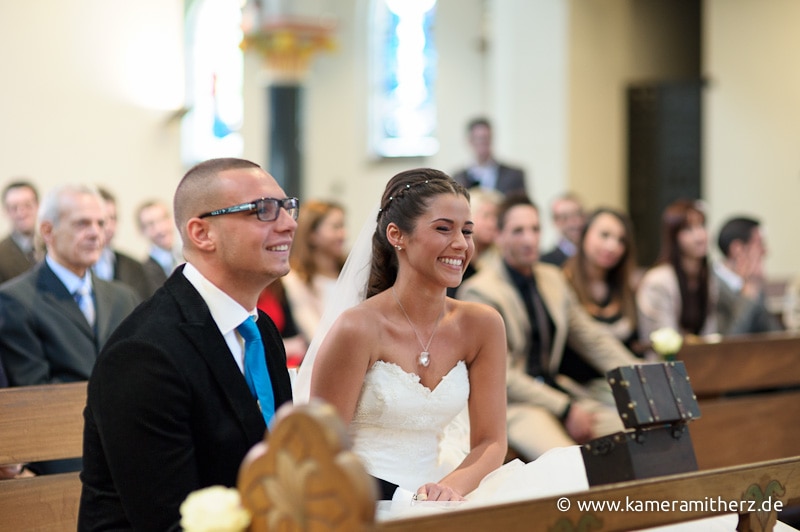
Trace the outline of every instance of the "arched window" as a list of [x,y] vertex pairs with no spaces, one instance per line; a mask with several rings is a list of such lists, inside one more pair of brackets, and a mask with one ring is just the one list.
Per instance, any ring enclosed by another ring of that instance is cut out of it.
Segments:
[[426,156],[435,154],[440,146],[436,136],[437,116],[434,89],[436,69],[436,53],[433,36],[436,0],[373,0],[371,32],[372,36],[371,78],[370,141],[373,152],[382,157]]
[[240,0],[195,0],[188,3],[185,18],[185,39],[187,112],[182,121],[181,140],[182,159],[186,167],[213,157],[240,157],[243,152],[243,141],[240,131],[243,114],[243,56],[239,46],[242,41]]

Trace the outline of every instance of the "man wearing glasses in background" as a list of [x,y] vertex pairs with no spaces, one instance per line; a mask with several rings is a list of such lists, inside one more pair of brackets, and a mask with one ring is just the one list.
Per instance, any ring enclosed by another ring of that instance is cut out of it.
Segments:
[[282,339],[271,319],[256,309],[258,296],[267,285],[289,272],[289,256],[299,205],[297,198],[287,198],[275,179],[257,165],[243,159],[211,159],[192,168],[179,183],[174,200],[174,210],[187,264],[177,268],[163,286],[125,320],[105,346],[90,380],[85,414],[83,487],[78,530],[117,529],[178,530],[180,504],[190,492],[213,485],[235,486],[240,463],[251,447],[262,439],[275,410],[292,399]]

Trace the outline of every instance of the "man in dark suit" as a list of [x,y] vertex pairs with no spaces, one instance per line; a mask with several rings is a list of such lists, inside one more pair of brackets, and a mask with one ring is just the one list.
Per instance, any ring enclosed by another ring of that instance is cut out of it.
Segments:
[[[85,414],[83,487],[78,530],[179,530],[179,506],[190,492],[213,485],[235,486],[239,465],[249,449],[263,438],[274,408],[292,400],[291,388],[281,336],[269,317],[255,308],[262,289],[289,271],[289,253],[296,226],[297,200],[287,197],[274,178],[254,163],[238,159],[214,159],[195,166],[183,178],[174,194],[175,214],[187,263],[176,270],[161,288],[119,327],[101,354],[89,384]],[[265,394],[257,401],[248,383],[251,362],[267,363],[268,376],[253,384],[264,384]],[[239,330],[254,317],[263,346],[253,353],[251,340]]]
[[12,226],[12,232],[0,242],[0,284],[30,269],[36,262],[34,238],[38,205],[38,193],[35,187],[29,181],[14,181],[6,186],[3,192],[3,206]]
[[559,234],[559,239],[553,249],[541,255],[541,262],[552,264],[561,267],[569,258],[575,254],[585,222],[585,213],[581,202],[577,196],[571,193],[566,193],[552,200],[551,207],[551,214],[552,220]]
[[152,286],[142,264],[137,260],[113,248],[112,243],[116,233],[117,219],[117,206],[116,199],[112,193],[103,187],[98,187],[98,191],[103,198],[107,216],[105,226],[105,245],[98,261],[93,267],[94,274],[104,280],[117,280],[131,287],[142,300],[147,299],[155,290],[158,286]]
[[455,173],[452,177],[467,188],[478,186],[484,188],[494,189],[506,194],[514,192],[526,192],[525,177],[523,170],[500,163],[495,160],[492,149],[492,131],[490,122],[484,118],[476,118],[469,123],[467,130],[469,143],[473,151],[475,160],[472,165]]
[[96,262],[103,245],[103,228],[105,213],[101,198],[93,188],[66,184],[49,192],[42,201],[39,218],[39,230],[46,247],[46,258],[27,272],[0,286],[0,354],[11,386],[88,380],[98,353],[114,329],[133,309],[139,301],[136,295],[124,285],[102,281],[91,274],[91,266]]
[[173,218],[167,205],[158,200],[148,200],[139,206],[136,215],[138,226],[141,233],[150,243],[150,248],[148,252],[148,257],[142,264],[151,286],[154,291],[162,285],[171,274],[177,265],[182,262],[174,245],[175,235],[175,226]]

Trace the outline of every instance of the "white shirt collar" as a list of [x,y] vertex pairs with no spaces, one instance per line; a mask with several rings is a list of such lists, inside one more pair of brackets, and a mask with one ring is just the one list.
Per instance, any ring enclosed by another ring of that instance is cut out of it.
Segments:
[[64,285],[70,294],[75,294],[79,288],[85,285],[92,291],[92,282],[90,270],[88,268],[83,277],[80,277],[62,265],[56,262],[50,255],[46,255],[45,260],[47,264],[56,276]]
[[246,319],[250,316],[258,316],[256,308],[248,311],[232,298],[206,278],[190,263],[186,263],[183,273],[186,278],[197,290],[208,306],[213,319],[224,336],[234,330]]
[[718,261],[713,266],[718,277],[732,290],[738,293],[743,288],[744,281],[741,277],[723,263]]
[[576,253],[577,249],[576,245],[569,240],[565,238],[561,238],[558,243],[557,246],[563,253],[569,257],[573,256]]

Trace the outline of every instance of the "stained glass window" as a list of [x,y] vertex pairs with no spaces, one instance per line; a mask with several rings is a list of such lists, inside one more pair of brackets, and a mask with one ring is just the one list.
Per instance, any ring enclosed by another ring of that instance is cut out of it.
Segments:
[[439,145],[436,135],[437,117],[434,91],[436,72],[436,50],[433,36],[436,0],[374,0],[373,5],[373,39],[371,65],[372,84],[370,137],[373,151],[383,157],[425,156],[432,155],[438,151]]
[[242,39],[241,22],[241,0],[195,0],[188,5],[185,21],[185,39],[187,104],[188,111],[182,120],[181,141],[183,163],[188,166],[213,157],[240,157],[243,152],[243,140],[240,131],[243,115],[243,56],[239,45]]

